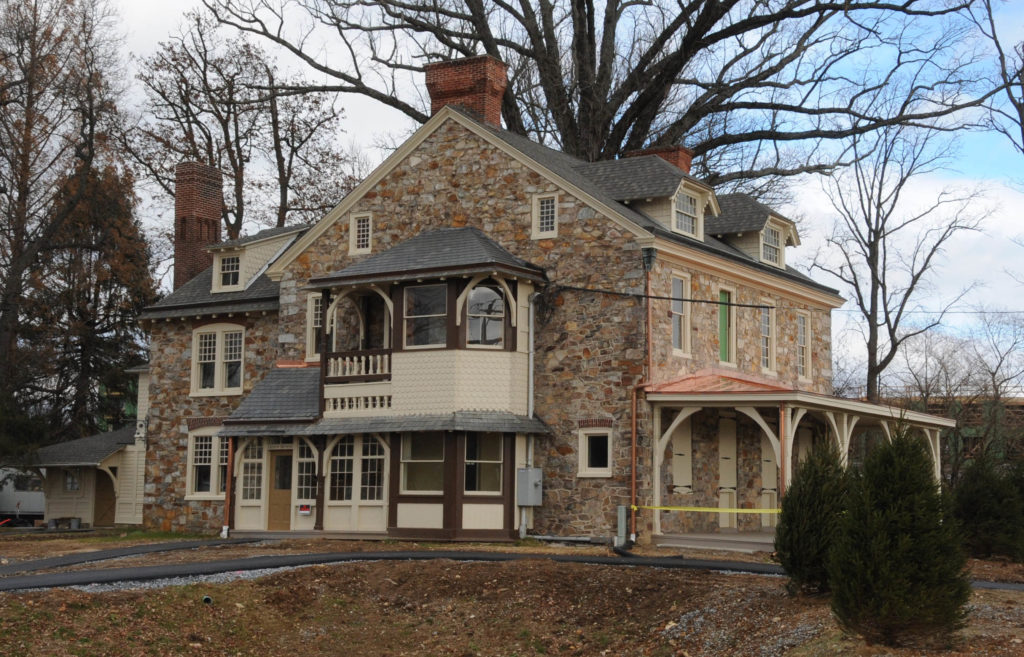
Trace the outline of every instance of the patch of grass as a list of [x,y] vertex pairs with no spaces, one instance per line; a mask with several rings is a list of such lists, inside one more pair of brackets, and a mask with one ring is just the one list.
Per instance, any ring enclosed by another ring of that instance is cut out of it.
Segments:
[[174,541],[197,540],[213,540],[219,537],[213,534],[195,534],[159,531],[147,530],[127,530],[119,532],[103,533],[87,536],[83,536],[80,540],[88,542],[113,543],[135,541]]

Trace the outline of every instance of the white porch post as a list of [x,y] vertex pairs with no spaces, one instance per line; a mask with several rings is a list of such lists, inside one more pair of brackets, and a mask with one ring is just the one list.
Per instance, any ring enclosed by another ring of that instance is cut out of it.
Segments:
[[931,429],[927,428],[922,428],[925,434],[926,439],[933,462],[933,473],[937,482],[941,481],[941,444],[940,442],[941,430],[936,428]]
[[836,413],[829,411],[825,414],[836,438],[838,447],[840,452],[841,463],[845,468],[848,464],[849,450],[853,430],[860,418],[857,416],[844,413]]
[[[655,435],[660,436],[654,445],[653,464],[653,506],[657,507],[662,505],[662,496],[661,469],[664,459],[664,452],[676,429],[687,419],[694,414],[702,410],[702,407],[682,407],[666,431],[660,433],[660,423],[661,415],[659,406],[654,408],[654,423]],[[653,511],[653,534],[661,534],[660,511]]]

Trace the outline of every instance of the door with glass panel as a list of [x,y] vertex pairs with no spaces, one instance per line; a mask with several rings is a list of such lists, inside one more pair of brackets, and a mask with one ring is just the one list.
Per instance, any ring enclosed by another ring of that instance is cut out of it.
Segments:
[[387,506],[385,497],[387,465],[387,451],[378,437],[367,435],[342,436],[328,446],[328,484],[326,492],[324,530],[364,532],[386,532]]

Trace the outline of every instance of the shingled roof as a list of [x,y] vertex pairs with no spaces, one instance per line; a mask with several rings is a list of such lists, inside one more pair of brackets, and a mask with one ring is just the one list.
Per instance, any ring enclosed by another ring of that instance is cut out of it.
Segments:
[[251,235],[232,240],[211,244],[206,248],[213,249],[233,248],[264,240],[289,234],[303,232],[309,229],[310,225],[295,225],[291,226],[287,226],[268,228]]
[[441,431],[470,431],[516,433],[549,434],[551,430],[540,419],[503,412],[474,411],[461,411],[452,413],[378,416],[343,418],[326,418],[310,425],[279,425],[263,424],[227,425],[217,433],[222,436],[302,435],[306,436],[369,433],[387,433]]
[[226,419],[224,423],[285,422],[295,422],[312,421],[319,417],[320,390],[319,385],[320,369],[316,367],[286,368],[277,367],[271,370],[252,390],[230,416]]
[[94,435],[41,448],[37,451],[35,460],[32,465],[40,467],[95,467],[108,457],[134,441],[135,426],[128,426],[118,430]]
[[620,159],[577,164],[574,169],[600,187],[617,201],[627,201],[639,199],[673,197],[684,177],[693,180],[680,169],[654,154]]
[[442,229],[421,233],[383,252],[365,259],[347,268],[311,280],[309,288],[316,289],[330,287],[339,283],[355,284],[416,279],[428,273],[452,275],[499,272],[541,281],[545,279],[543,270],[511,254],[475,227]]
[[213,267],[206,270],[161,300],[145,309],[140,315],[139,320],[162,319],[197,314],[262,311],[276,311],[279,306],[279,284],[262,274],[243,290],[235,292],[212,293]]
[[721,213],[718,217],[707,218],[704,231],[715,234],[732,234],[762,230],[767,222],[770,215],[789,221],[787,218],[746,194],[739,193],[721,195],[717,197]]

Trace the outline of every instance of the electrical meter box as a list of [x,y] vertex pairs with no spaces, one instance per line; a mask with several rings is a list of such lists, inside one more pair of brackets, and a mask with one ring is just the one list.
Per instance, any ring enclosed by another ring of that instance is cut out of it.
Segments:
[[519,468],[517,471],[517,503],[519,506],[530,507],[542,506],[542,469],[538,468]]

